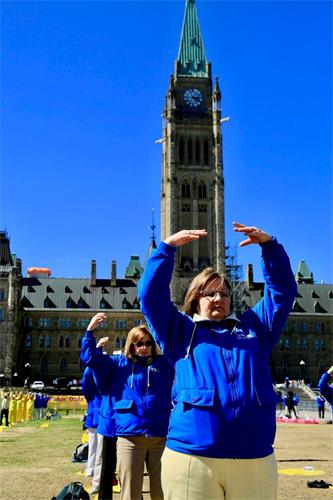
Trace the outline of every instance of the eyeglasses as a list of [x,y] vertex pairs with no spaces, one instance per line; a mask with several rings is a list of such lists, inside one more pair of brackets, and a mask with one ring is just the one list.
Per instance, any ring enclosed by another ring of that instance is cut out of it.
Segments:
[[227,292],[222,291],[218,290],[214,290],[206,289],[201,292],[201,295],[205,298],[209,299],[210,300],[215,300],[219,294],[220,299],[225,299],[230,298],[230,294]]
[[152,347],[153,343],[153,342],[149,340],[144,342],[143,341],[139,341],[135,343],[132,344],[136,345],[139,348],[144,346],[148,347]]

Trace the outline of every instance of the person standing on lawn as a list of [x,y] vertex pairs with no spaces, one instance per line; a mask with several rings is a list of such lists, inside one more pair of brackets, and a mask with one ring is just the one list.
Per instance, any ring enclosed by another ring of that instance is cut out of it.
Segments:
[[171,303],[169,286],[172,276],[175,252],[178,248],[207,236],[206,230],[183,230],[168,237],[151,253],[138,286],[141,308],[152,334],[166,356],[175,368],[175,379],[172,393],[174,406],[171,414],[166,446],[162,459],[162,484],[165,500],[200,500],[204,498],[236,500],[272,500],[277,498],[277,468],[273,449],[276,427],[275,411],[276,395],[273,389],[269,365],[270,355],[278,340],[296,295],[296,284],[287,254],[277,240],[257,227],[234,223],[234,231],[243,233],[246,237],[239,246],[257,244],[261,246],[263,274],[265,281],[264,296],[254,307],[237,316],[232,311],[232,290],[227,277],[211,268],[207,268],[194,278],[186,293],[183,314]]

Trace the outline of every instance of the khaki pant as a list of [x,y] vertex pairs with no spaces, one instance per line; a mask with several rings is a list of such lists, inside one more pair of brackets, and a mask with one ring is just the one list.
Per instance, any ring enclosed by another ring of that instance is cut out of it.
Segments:
[[145,463],[150,479],[150,496],[152,500],[163,500],[163,494],[161,484],[161,458],[165,445],[165,438],[140,436],[130,436],[126,437],[118,437],[117,446],[117,460],[119,477],[121,489],[120,496],[121,500],[140,500],[142,492],[144,469]]
[[274,454],[258,459],[218,459],[185,454],[176,452],[166,448],[162,458],[162,486],[165,500],[277,500],[277,466]]

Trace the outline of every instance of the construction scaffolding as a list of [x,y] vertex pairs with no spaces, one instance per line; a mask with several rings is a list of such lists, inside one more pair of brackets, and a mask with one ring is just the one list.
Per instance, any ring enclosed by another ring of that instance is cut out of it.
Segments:
[[232,297],[233,311],[237,313],[243,312],[246,307],[246,305],[243,299],[244,293],[245,284],[243,280],[243,266],[238,264],[237,261],[238,252],[237,249],[237,244],[232,244],[228,243],[226,247],[226,273],[232,288]]

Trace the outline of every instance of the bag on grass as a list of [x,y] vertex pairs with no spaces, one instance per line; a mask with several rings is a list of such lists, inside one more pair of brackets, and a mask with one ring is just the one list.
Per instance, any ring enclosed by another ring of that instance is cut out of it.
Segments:
[[88,443],[83,443],[79,445],[78,445],[72,456],[72,462],[86,462],[88,459]]
[[85,489],[84,490],[83,483],[79,482],[71,482],[66,485],[55,498],[53,496],[51,500],[88,500],[91,498],[90,497],[88,493]]

